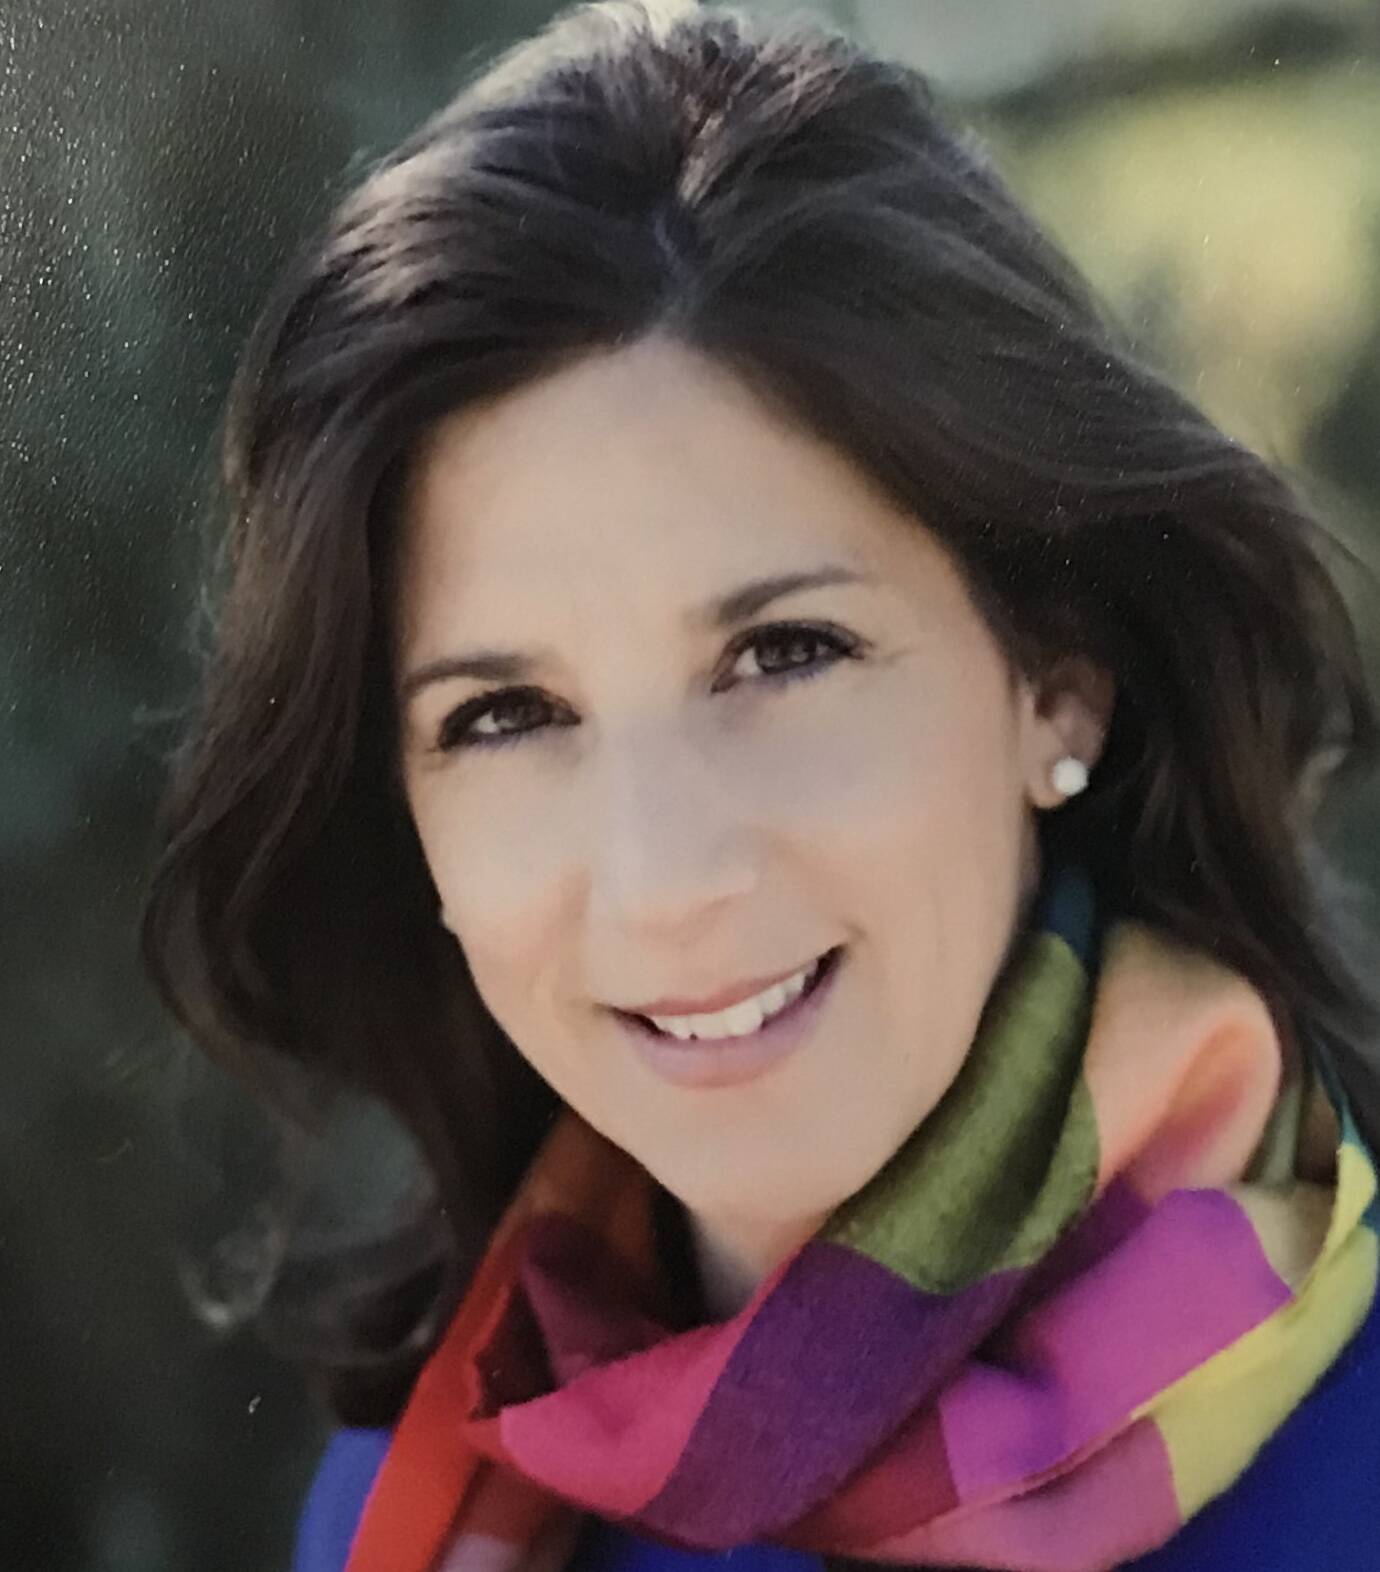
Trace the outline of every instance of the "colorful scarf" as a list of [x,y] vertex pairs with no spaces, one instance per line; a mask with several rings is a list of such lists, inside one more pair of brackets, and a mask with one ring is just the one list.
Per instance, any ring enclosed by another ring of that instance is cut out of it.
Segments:
[[[1087,879],[1067,870],[1050,880],[1039,915],[998,984],[959,1078],[894,1157],[726,1321],[687,1325],[657,1224],[666,1194],[639,1164],[566,1109],[527,1172],[445,1337],[421,1373],[364,1510],[347,1572],[559,1572],[587,1512],[669,1545],[713,1549],[765,1543],[879,1563],[1080,1572],[1109,1568],[1160,1545],[1237,1478],[1358,1330],[1377,1292],[1376,1172],[1326,1064],[1313,1077],[1283,1044],[1263,999],[1237,975],[1131,921],[1096,936]],[[1327,1137],[1318,1174],[1298,1163],[1300,1129],[1321,1119]]]

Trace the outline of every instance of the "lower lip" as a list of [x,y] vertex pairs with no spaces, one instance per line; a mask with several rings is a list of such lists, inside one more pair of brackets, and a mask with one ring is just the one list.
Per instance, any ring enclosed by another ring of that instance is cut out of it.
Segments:
[[688,1087],[714,1087],[740,1084],[753,1079],[790,1055],[802,1042],[831,993],[842,964],[842,953],[832,953],[821,979],[758,1030],[744,1037],[712,1039],[676,1039],[624,1014],[618,1017],[641,1058],[656,1074],[676,1085]]

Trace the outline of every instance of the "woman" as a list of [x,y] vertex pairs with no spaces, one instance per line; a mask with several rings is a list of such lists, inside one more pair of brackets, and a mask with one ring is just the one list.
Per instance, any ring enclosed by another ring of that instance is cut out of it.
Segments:
[[1344,949],[1310,826],[1322,775],[1376,734],[1351,626],[1292,492],[1116,343],[1079,281],[907,72],[824,32],[618,3],[577,9],[501,62],[365,179],[285,281],[238,375],[226,443],[235,510],[224,595],[201,704],[176,767],[145,938],[153,974],[192,1033],[283,1100],[295,1065],[318,1087],[362,1088],[407,1121],[434,1169],[444,1251],[418,1226],[357,1278],[345,1340],[319,1353],[344,1420],[305,1511],[298,1566],[365,1569],[847,1565],[1055,1568],[1361,1565],[1363,1481],[1380,1463],[1364,1404],[1378,1399],[1372,1006]]

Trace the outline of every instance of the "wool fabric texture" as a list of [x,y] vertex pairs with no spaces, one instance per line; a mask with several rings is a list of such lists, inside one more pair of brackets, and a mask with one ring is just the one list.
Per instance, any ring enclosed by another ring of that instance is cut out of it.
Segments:
[[[1258,993],[1238,975],[1130,920],[1099,929],[1088,877],[1067,867],[1049,877],[1037,916],[997,984],[967,1059],[944,1099],[885,1166],[765,1279],[736,1316],[689,1323],[664,1244],[665,1192],[639,1163],[565,1109],[527,1171],[446,1334],[420,1375],[365,1503],[347,1572],[560,1572],[589,1512],[668,1546],[702,1550],[765,1544],[888,1565],[1098,1572],[1161,1546],[1236,1479],[1352,1340],[1377,1295],[1377,1171],[1324,1059],[1310,1081]],[[1337,1160],[1330,1174],[1303,1172],[1295,1153],[1308,1088],[1324,1096]]]

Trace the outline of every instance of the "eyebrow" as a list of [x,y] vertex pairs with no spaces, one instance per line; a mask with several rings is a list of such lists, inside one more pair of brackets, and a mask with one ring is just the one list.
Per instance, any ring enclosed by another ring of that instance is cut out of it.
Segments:
[[[836,564],[752,580],[692,611],[688,620],[693,624],[712,630],[724,630],[743,622],[775,600],[800,591],[824,586],[871,583],[870,577]],[[410,671],[399,684],[399,700],[405,704],[422,688],[439,681],[467,678],[489,681],[516,681],[529,676],[539,663],[534,655],[499,649],[480,649],[436,658]]]

